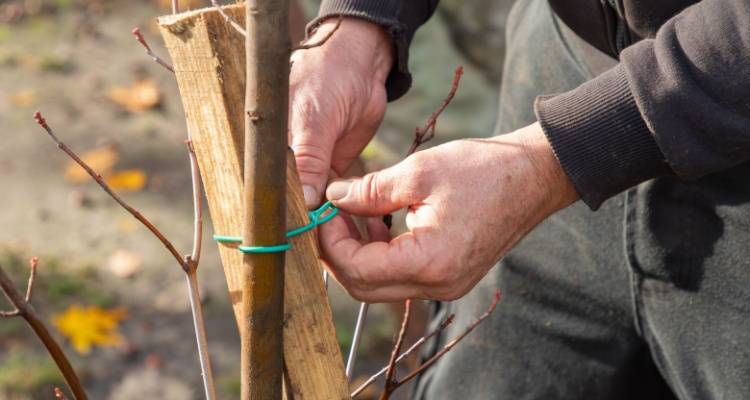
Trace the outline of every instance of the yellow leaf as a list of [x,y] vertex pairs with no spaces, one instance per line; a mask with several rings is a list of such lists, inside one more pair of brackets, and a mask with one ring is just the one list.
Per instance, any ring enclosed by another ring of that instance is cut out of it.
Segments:
[[136,192],[143,189],[147,181],[147,176],[142,170],[134,169],[117,172],[105,178],[105,181],[113,190],[129,192]]
[[9,95],[8,99],[11,104],[17,107],[26,108],[33,106],[36,102],[38,94],[35,90],[24,90]]
[[[92,168],[96,172],[102,175],[107,175],[112,169],[119,158],[119,154],[114,146],[110,145],[104,147],[98,148],[83,154],[80,158]],[[79,166],[78,164],[71,160],[68,164],[65,171],[64,176],[67,181],[74,183],[80,183],[85,182],[91,179],[84,169]]]
[[133,83],[135,84],[127,87],[119,86],[113,86],[108,90],[107,95],[112,101],[133,113],[139,113],[158,106],[161,100],[161,95],[158,88],[154,82],[150,80],[144,80]]
[[70,343],[76,352],[80,354],[88,354],[93,346],[103,346],[114,347],[122,345],[124,341],[118,331],[120,321],[126,317],[127,311],[123,308],[107,310],[95,306],[87,307],[82,307],[78,305],[71,305],[64,312],[53,317],[53,324],[56,328]]

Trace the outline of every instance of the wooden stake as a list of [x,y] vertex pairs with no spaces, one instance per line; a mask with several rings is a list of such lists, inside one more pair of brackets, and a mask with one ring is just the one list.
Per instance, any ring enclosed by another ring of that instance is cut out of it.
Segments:
[[[244,192],[245,208],[243,246],[275,246],[286,242],[286,220],[285,216],[286,190],[286,152],[287,146],[290,39],[288,25],[288,0],[248,0],[246,4],[246,66]],[[242,276],[242,305],[243,323],[241,327],[241,399],[246,400],[278,400],[282,399],[283,333],[284,252],[244,255],[245,270]]]
[[[159,18],[159,24],[173,63],[188,124],[199,163],[215,234],[238,235],[242,232],[243,180],[245,65],[244,37],[227,24],[218,12],[210,8]],[[286,253],[283,342],[287,398],[325,400],[350,398],[341,355],[336,336],[329,304],[321,276],[315,231],[292,238],[292,249]],[[287,230],[303,226],[309,222],[293,156],[287,154],[287,193],[286,212]],[[241,276],[244,270],[242,254],[231,246],[220,245],[220,254],[238,324],[242,325]],[[223,8],[235,20],[244,25],[245,13],[242,4]]]

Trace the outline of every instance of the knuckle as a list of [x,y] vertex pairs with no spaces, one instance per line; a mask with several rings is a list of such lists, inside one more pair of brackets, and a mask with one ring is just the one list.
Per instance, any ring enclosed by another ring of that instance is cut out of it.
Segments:
[[432,175],[431,161],[427,158],[417,153],[406,159],[403,166],[406,173],[404,178],[401,183],[405,190],[416,193],[421,193],[423,188],[430,183]]
[[380,194],[378,174],[374,173],[370,173],[362,177],[358,191],[358,195],[361,200],[366,203],[375,202],[381,198]]
[[327,155],[328,150],[324,145],[312,143],[306,143],[302,144],[296,144],[293,146],[293,150],[297,164],[298,172],[301,174],[311,174],[315,175],[327,173],[330,165],[329,157]]

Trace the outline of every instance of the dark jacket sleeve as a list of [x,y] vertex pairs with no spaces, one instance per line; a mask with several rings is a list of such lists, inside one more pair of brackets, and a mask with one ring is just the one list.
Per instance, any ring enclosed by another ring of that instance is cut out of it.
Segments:
[[323,0],[317,18],[308,25],[308,30],[314,29],[320,21],[326,18],[340,15],[357,17],[371,21],[383,27],[392,38],[395,49],[394,65],[386,83],[389,101],[397,99],[407,92],[411,85],[412,79],[408,67],[408,52],[411,41],[417,29],[431,17],[439,0]]
[[681,12],[662,26],[654,38],[641,41],[624,50],[619,65],[572,91],[555,96],[543,96],[537,99],[535,106],[537,116],[564,170],[572,180],[582,198],[594,210],[606,199],[645,180],[664,175],[675,175],[682,179],[693,179],[734,166],[750,159],[750,3],[746,0],[704,0]]

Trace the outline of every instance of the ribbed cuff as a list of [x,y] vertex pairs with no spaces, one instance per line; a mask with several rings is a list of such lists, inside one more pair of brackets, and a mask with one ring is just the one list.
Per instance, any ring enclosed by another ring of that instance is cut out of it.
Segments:
[[396,100],[405,94],[411,86],[412,78],[408,68],[408,60],[409,46],[414,33],[410,31],[398,20],[401,4],[400,0],[324,0],[321,4],[318,15],[314,20],[307,25],[308,34],[319,25],[321,21],[327,18],[341,16],[347,16],[361,18],[379,25],[384,28],[392,39],[395,50],[393,66],[386,81],[386,87],[388,101]]
[[596,210],[606,199],[631,187],[654,177],[673,174],[639,111],[629,88],[624,69],[619,65],[609,71],[571,91],[556,96],[540,96],[535,103],[536,115],[565,173],[569,176],[582,199],[591,209]]

